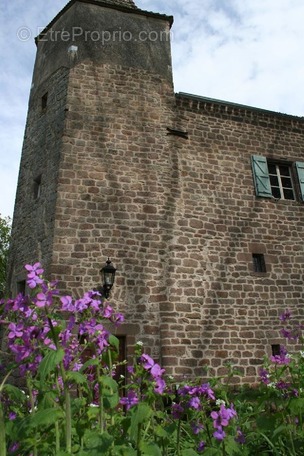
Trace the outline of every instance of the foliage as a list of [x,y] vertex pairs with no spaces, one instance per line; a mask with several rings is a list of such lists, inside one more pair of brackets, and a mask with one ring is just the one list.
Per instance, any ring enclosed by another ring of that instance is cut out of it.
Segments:
[[[123,316],[115,312],[96,290],[87,292],[82,298],[75,300],[70,296],[60,296],[55,282],[44,281],[41,264],[25,265],[28,272],[27,284],[31,290],[30,296],[19,295],[13,300],[2,300],[0,306],[0,319],[7,332],[7,346],[11,361],[1,359],[0,410],[0,456],[10,455],[57,456],[73,455],[138,456],[257,455],[299,455],[304,453],[303,415],[304,409],[303,377],[304,371],[304,352],[290,356],[283,347],[280,354],[266,361],[261,374],[261,385],[255,389],[245,387],[237,393],[214,378],[207,384],[199,380],[178,383],[165,375],[164,369],[145,352],[142,343],[136,343],[133,365],[126,366],[128,380],[117,377],[119,341],[107,328],[114,328],[123,321]],[[285,337],[298,342],[301,338],[302,327],[283,328]],[[24,391],[9,383],[10,374],[17,369],[24,380]],[[290,321],[290,312],[285,312],[281,318],[284,325]]]
[[8,216],[3,218],[0,213],[0,297],[4,295],[5,286],[6,280],[6,274],[8,254],[10,238],[11,228],[11,220]]

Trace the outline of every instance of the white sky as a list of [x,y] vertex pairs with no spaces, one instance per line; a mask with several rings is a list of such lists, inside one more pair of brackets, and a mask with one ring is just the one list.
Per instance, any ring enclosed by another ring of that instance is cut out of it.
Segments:
[[[175,20],[172,31],[172,50],[175,92],[185,92],[258,107],[300,116],[304,116],[304,99],[303,95],[304,69],[303,57],[304,49],[304,0],[135,0],[138,7],[145,10],[173,15]],[[0,168],[0,212],[2,216],[12,215],[27,111],[27,106],[36,49],[33,39],[46,24],[64,7],[68,0],[0,0],[0,58],[2,64],[0,68]]]

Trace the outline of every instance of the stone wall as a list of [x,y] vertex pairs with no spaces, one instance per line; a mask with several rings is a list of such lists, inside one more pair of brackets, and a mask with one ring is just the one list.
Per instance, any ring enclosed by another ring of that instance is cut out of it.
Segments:
[[[23,263],[41,260],[50,278],[59,278],[62,292],[72,292],[76,298],[85,290],[98,286],[100,282],[99,270],[109,256],[117,268],[117,279],[111,295],[111,303],[126,315],[126,321],[118,333],[127,336],[128,354],[132,353],[131,342],[142,340],[150,354],[159,359],[168,372],[179,376],[223,375],[227,370],[225,364],[229,362],[238,367],[244,376],[239,382],[255,382],[264,354],[271,354],[271,346],[284,343],[279,332],[278,317],[287,308],[292,309],[296,318],[303,317],[303,288],[304,250],[302,237],[304,218],[303,204],[300,199],[287,201],[255,197],[250,155],[260,155],[289,162],[304,161],[303,143],[304,119],[184,94],[174,95],[170,70],[170,49],[168,43],[149,43],[147,48],[131,43],[105,50],[81,41],[77,42],[78,50],[73,61],[67,57],[67,44],[41,41],[38,50],[17,193],[10,264],[11,290],[20,279]],[[71,28],[75,19],[108,26],[112,11],[87,2],[74,2],[70,9],[64,11],[52,28],[60,31],[61,21]],[[148,30],[168,30],[168,24],[164,17],[145,17],[114,11],[112,25],[116,27],[128,16],[128,27],[137,32],[146,24]],[[253,272],[252,254],[264,254],[267,272]],[[41,175],[41,195],[34,199],[33,181]],[[44,93],[48,93],[46,109],[41,106]]]

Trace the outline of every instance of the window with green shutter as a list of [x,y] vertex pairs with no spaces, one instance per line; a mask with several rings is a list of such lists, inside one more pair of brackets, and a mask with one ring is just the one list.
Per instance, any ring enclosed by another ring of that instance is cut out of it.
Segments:
[[251,158],[253,174],[254,181],[256,194],[257,196],[264,197],[272,198],[272,194],[268,169],[267,161],[266,157],[254,155]]
[[301,200],[304,201],[304,162],[297,162],[295,163],[299,185]]
[[[300,193],[301,200],[304,201],[304,162],[296,162],[292,164],[289,162],[276,161],[262,156],[255,155],[251,157],[253,175],[256,195],[260,197],[272,198],[286,200],[295,200],[298,193]],[[299,192],[296,193],[295,178],[295,170],[297,175],[298,181]]]

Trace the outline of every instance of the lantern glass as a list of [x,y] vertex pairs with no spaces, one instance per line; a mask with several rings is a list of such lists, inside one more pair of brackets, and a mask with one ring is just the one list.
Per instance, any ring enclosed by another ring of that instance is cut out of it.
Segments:
[[103,283],[102,283],[106,299],[109,295],[109,293],[114,283],[115,277],[116,269],[111,263],[110,259],[108,258],[105,265],[101,270],[101,274]]

